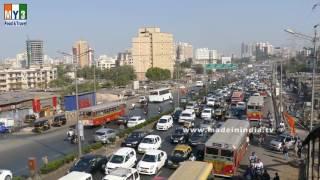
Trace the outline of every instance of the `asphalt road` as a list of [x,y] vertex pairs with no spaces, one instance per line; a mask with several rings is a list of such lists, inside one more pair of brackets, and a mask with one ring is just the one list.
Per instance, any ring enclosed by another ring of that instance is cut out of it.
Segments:
[[[42,164],[42,157],[47,156],[49,161],[61,157],[66,154],[77,151],[77,145],[72,144],[68,141],[65,140],[68,127],[65,126],[53,131],[41,134],[35,134],[20,136],[22,135],[16,136],[13,135],[5,138],[1,137],[0,140],[0,169],[9,169],[16,175],[29,175],[27,161],[29,157],[35,157],[39,168]],[[168,101],[163,103],[151,104],[149,106],[149,111],[148,116],[150,117],[156,115],[158,110],[158,106],[161,105],[164,111],[168,110],[173,106]],[[85,129],[84,133],[85,139],[84,145],[93,142],[93,134],[99,128],[93,128],[91,129]],[[142,109],[137,108],[127,112],[129,116],[136,115],[145,116]],[[167,146],[166,141],[162,146],[169,149],[163,149],[168,152],[171,152],[173,146]],[[160,134],[164,139],[172,131],[161,133],[157,132],[155,133]],[[176,104],[177,94],[173,92],[174,99]],[[118,128],[117,125],[113,127]],[[164,171],[165,174],[169,172]],[[162,174],[162,171],[158,172]]]

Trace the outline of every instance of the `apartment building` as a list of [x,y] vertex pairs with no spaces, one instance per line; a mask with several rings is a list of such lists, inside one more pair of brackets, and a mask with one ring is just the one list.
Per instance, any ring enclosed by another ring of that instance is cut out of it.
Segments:
[[44,89],[48,87],[49,82],[57,78],[57,68],[56,68],[49,66],[30,66],[29,69],[16,68],[16,69],[4,67],[0,67],[0,92],[4,92],[13,90],[30,89],[39,88]]
[[150,67],[156,67],[165,69],[169,69],[171,73],[173,73],[174,63],[174,59],[175,55],[173,47],[173,34],[160,32],[160,28],[140,28],[139,31],[138,36],[132,39],[132,50],[133,66],[135,70],[138,80],[146,80],[145,74]]

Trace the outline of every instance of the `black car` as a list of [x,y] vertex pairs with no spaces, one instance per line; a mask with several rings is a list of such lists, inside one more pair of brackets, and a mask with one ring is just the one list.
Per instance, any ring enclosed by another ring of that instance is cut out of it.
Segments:
[[206,142],[207,138],[207,133],[203,131],[204,132],[197,131],[193,133],[192,133],[189,138],[188,140],[189,144],[189,145],[194,146],[201,144],[204,144]]
[[76,171],[80,172],[84,172],[92,174],[92,175],[99,172],[104,172],[105,166],[108,161],[106,157],[101,155],[97,155],[89,154],[83,156],[70,168],[69,172]]
[[122,142],[121,146],[124,147],[128,147],[137,148],[142,139],[148,134],[149,133],[147,133],[143,131],[136,131],[134,132],[133,132]]
[[182,113],[182,109],[178,108],[180,109],[177,109],[173,112],[172,117],[174,121],[178,121],[179,118],[181,113]]
[[187,133],[185,133],[183,128],[179,128],[175,129],[174,133],[171,135],[170,140],[171,143],[180,143],[182,144],[187,142],[187,135],[188,137]]
[[58,115],[54,117],[52,124],[52,126],[61,126],[66,124],[67,122],[67,120],[64,114],[62,115]]
[[116,120],[117,125],[122,126],[120,125],[126,126],[127,123],[129,119],[129,116],[120,116],[117,121]]

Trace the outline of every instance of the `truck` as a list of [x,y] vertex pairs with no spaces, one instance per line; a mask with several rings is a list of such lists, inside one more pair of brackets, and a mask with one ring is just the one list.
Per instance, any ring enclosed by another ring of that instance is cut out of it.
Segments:
[[14,126],[14,119],[8,118],[0,118],[0,133],[10,133],[12,130]]

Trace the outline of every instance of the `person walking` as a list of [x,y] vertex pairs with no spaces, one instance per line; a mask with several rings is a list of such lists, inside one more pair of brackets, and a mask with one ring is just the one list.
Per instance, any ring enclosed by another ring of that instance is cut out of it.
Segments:
[[288,161],[288,148],[287,144],[284,143],[283,148],[283,153],[286,161],[287,159]]
[[298,148],[297,152],[298,158],[301,159],[302,149],[302,145],[301,141],[298,141],[297,150]]
[[280,178],[277,172],[276,171],[275,176],[273,179],[274,180],[280,180]]
[[263,175],[262,176],[262,180],[270,180],[271,178],[269,174],[265,168]]

